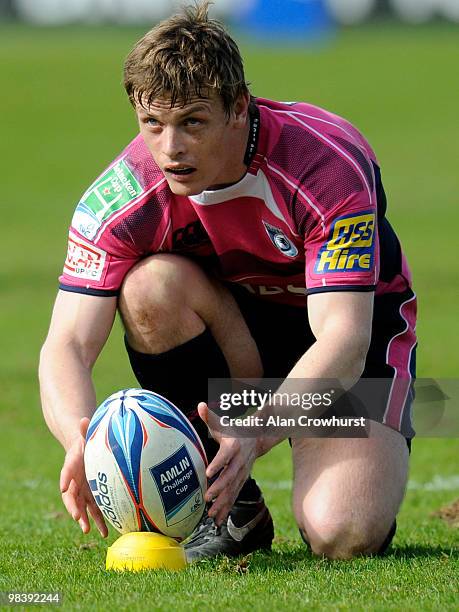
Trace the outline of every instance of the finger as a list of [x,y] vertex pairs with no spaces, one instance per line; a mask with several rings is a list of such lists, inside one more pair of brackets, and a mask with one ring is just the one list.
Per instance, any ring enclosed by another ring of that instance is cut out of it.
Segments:
[[79,496],[79,488],[76,482],[72,479],[65,496],[67,502],[66,506],[70,513],[72,517],[75,521],[79,521],[82,516],[82,508],[85,506]]
[[232,488],[220,494],[212,506],[209,510],[209,516],[213,517],[217,525],[221,525],[230,512],[241,489],[245,480],[244,476],[239,476],[236,486],[234,483]]
[[225,497],[225,499],[214,504],[207,514],[212,518],[213,518],[215,523],[220,526],[230,512],[233,506],[234,502],[234,498]]
[[235,501],[235,499],[231,500],[233,501],[228,502],[217,514],[214,518],[214,522],[218,525],[216,526],[221,526],[230,513]]
[[62,494],[62,498],[64,505],[71,516],[74,520],[78,521],[81,517],[80,510],[76,497],[72,490],[72,483],[68,490]]
[[214,503],[208,513],[210,517],[214,519],[214,520],[217,525],[221,525],[230,512],[235,502],[237,495],[234,493],[230,495],[229,493],[222,493],[219,497]]
[[216,498],[226,489],[231,487],[239,472],[242,466],[239,466],[234,459],[220,474],[218,478],[214,481],[207,491],[205,497],[208,502]]
[[74,479],[71,484],[67,493],[69,497],[71,497],[73,504],[72,508],[73,510],[72,516],[77,523],[81,521],[87,531],[90,529],[89,520],[86,509],[86,501],[84,496],[81,491],[80,487]]
[[213,518],[218,525],[224,520],[231,510],[234,504],[236,497],[237,496],[228,492],[224,492],[215,500],[208,512],[209,517]]
[[72,518],[73,519],[75,514],[76,517],[77,511],[74,499],[69,495],[67,490],[67,492],[62,493],[62,500],[65,507],[67,511]]
[[101,535],[104,538],[108,536],[108,529],[106,525],[102,514],[99,508],[95,502],[92,500],[88,502],[88,509],[90,514],[94,520],[95,524]]
[[61,493],[65,492],[68,488],[72,479],[75,475],[79,476],[79,473],[84,474],[84,462],[83,457],[78,450],[73,447],[66,454],[63,466],[61,470],[59,484]]
[[83,504],[80,511],[80,517],[78,521],[80,527],[84,534],[85,534],[89,533],[90,529],[89,517],[88,516],[86,508],[84,506],[84,502]]
[[221,444],[219,450],[214,458],[208,467],[207,466],[206,474],[208,478],[212,478],[214,476],[229,463],[234,456],[236,454],[237,450],[233,444]]
[[64,464],[60,474],[59,486],[60,488],[61,494],[65,493],[70,485],[72,478],[71,470],[69,468],[65,462]]

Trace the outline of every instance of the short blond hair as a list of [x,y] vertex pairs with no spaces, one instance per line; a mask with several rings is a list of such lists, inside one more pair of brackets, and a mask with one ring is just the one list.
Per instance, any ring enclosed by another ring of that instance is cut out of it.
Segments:
[[170,99],[171,106],[188,104],[193,97],[208,97],[210,92],[214,91],[221,96],[225,113],[229,116],[240,94],[249,94],[249,89],[245,79],[243,62],[238,46],[220,22],[209,18],[208,13],[210,2],[204,1],[184,8],[181,14],[174,15],[160,23],[146,34],[135,46],[126,59],[124,70],[124,86],[132,104],[148,106],[156,99]]

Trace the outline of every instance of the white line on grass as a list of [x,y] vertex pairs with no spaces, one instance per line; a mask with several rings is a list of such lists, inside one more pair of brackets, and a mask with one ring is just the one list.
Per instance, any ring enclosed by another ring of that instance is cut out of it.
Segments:
[[[425,482],[420,482],[410,479],[408,483],[408,490],[438,491],[449,490],[459,490],[459,474],[446,476],[436,475],[429,481]],[[270,490],[292,490],[292,480],[281,480],[277,481],[257,479],[258,484],[263,488]],[[25,479],[20,483],[24,489],[35,490],[53,486],[53,482],[47,479]],[[3,481],[0,478],[0,487]]]
[[[414,480],[409,480],[408,485],[408,490],[440,491],[447,490],[459,490],[459,475],[453,475],[447,476],[435,475],[430,481],[422,483]],[[292,486],[292,480],[268,481],[270,480],[256,479],[261,488],[276,490],[291,490]]]

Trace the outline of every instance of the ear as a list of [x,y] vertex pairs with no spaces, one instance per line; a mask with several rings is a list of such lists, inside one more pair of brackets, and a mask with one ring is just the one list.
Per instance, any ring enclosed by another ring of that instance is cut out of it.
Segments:
[[249,103],[250,103],[250,94],[247,92],[240,95],[236,101],[234,105],[233,112],[233,124],[235,128],[240,129],[244,128],[247,123]]

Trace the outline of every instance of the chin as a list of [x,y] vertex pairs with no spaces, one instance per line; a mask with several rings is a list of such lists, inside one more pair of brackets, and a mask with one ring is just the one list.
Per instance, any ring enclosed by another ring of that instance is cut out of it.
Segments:
[[200,194],[201,192],[205,190],[205,187],[196,184],[190,183],[189,184],[172,181],[166,179],[168,183],[169,187],[171,191],[174,195],[182,196],[186,196],[186,197]]

